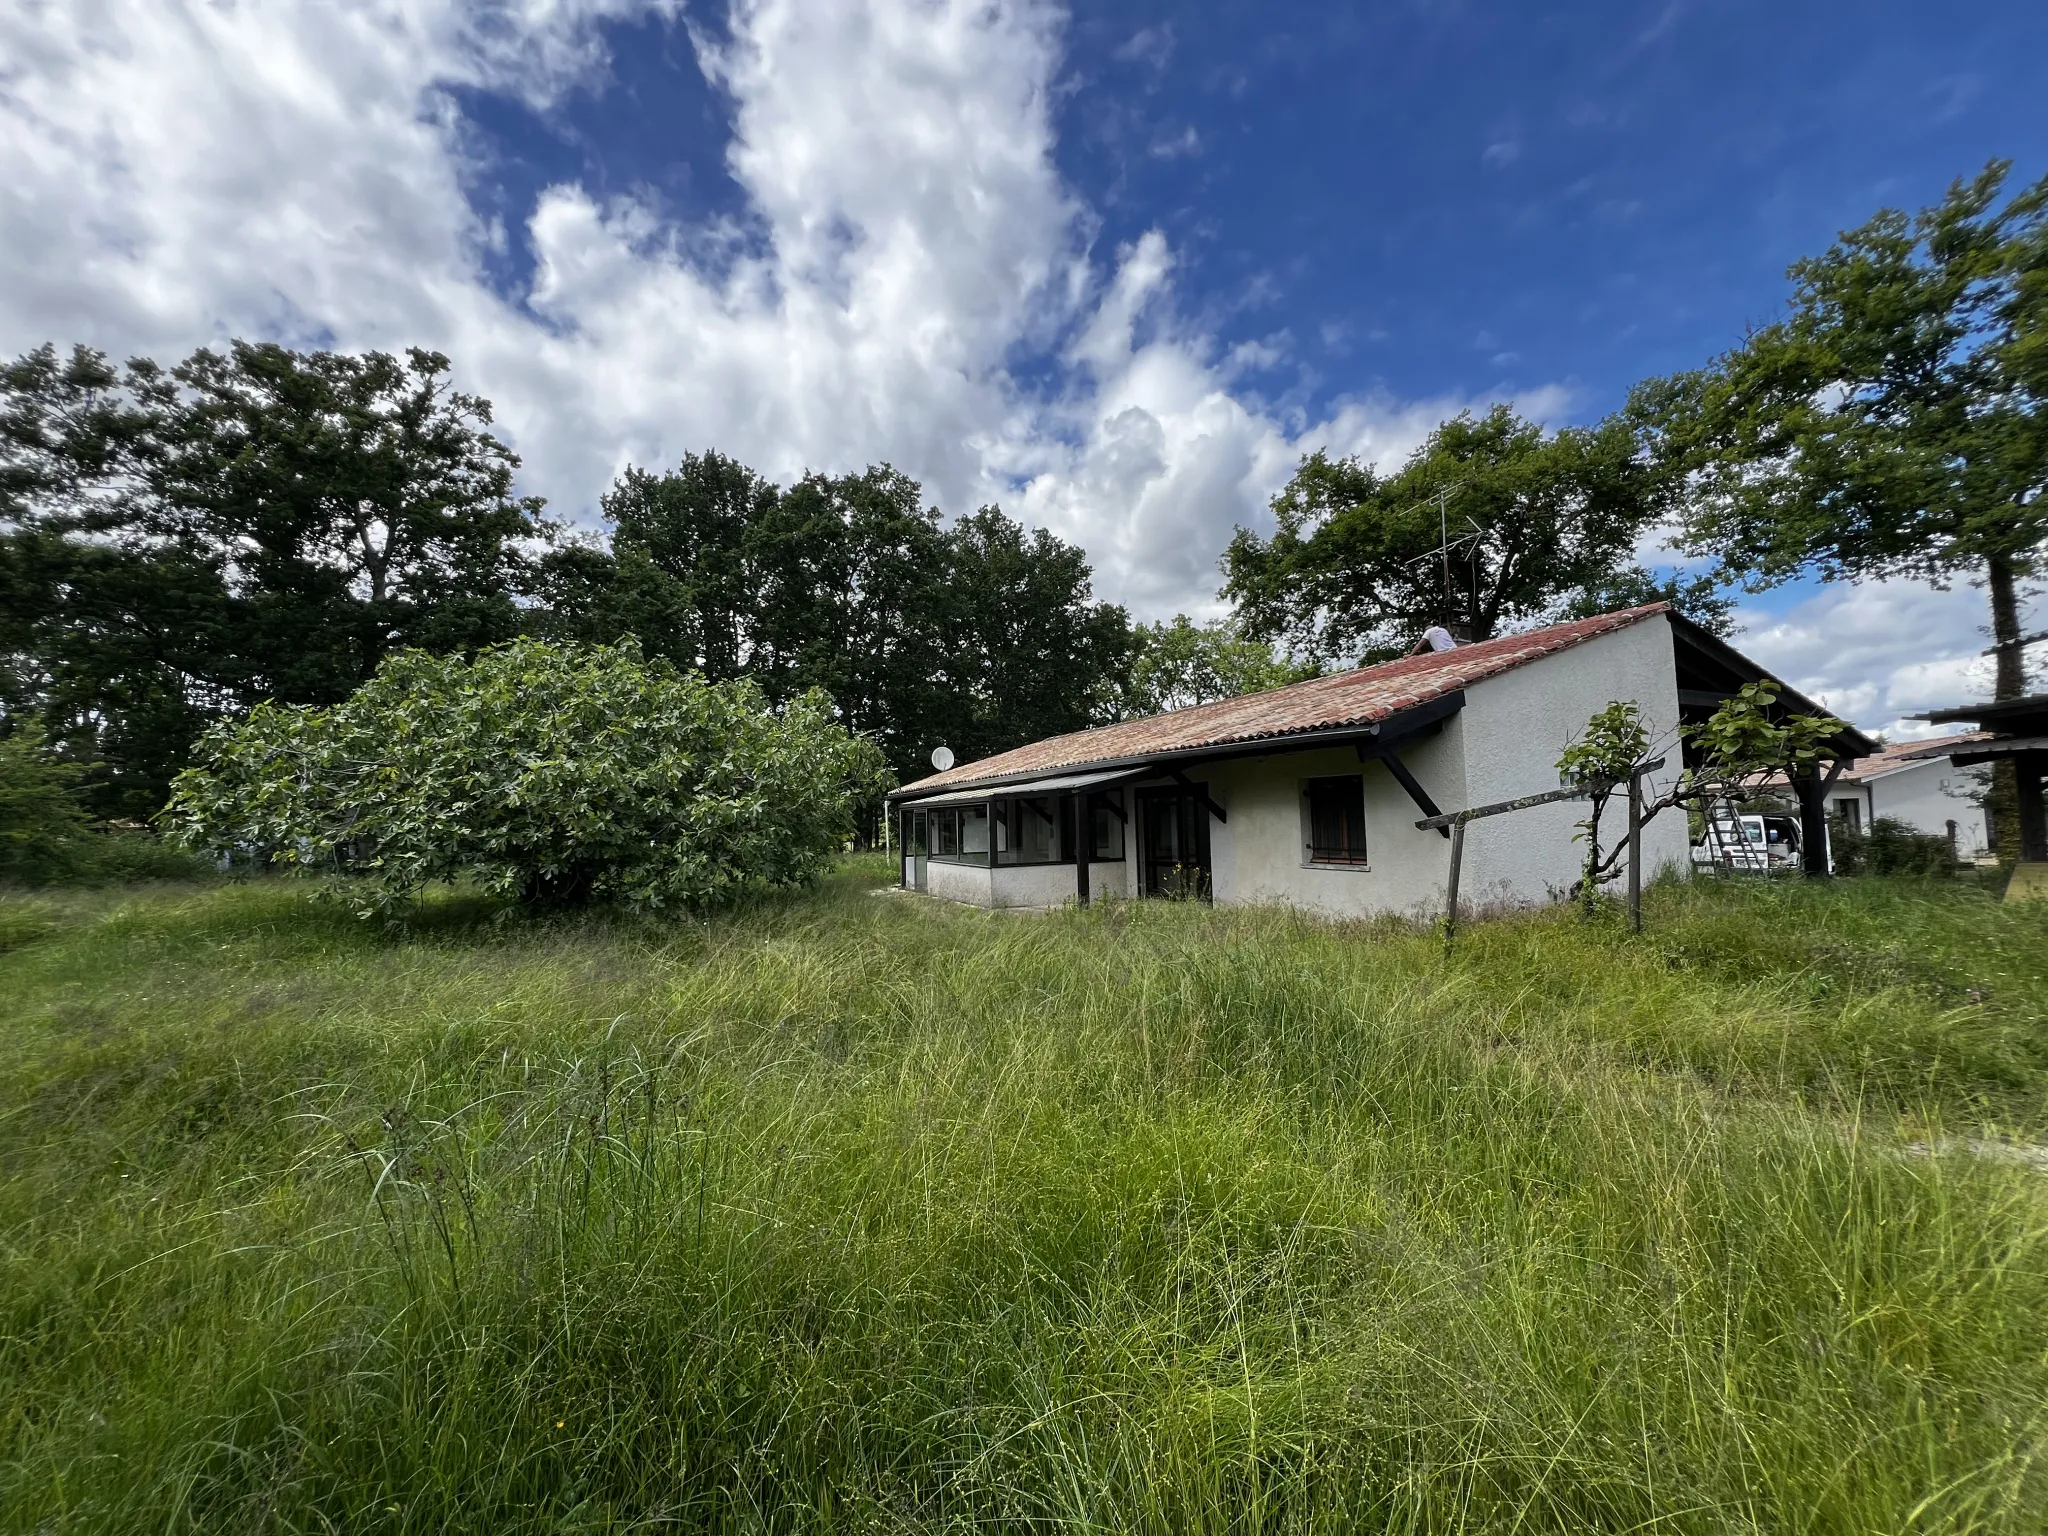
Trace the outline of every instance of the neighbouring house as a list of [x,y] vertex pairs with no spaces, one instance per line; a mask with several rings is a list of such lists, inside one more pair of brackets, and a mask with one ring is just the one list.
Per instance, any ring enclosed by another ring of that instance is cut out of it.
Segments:
[[[993,907],[1040,907],[1099,896],[1196,895],[1223,903],[1282,903],[1339,917],[1441,908],[1448,877],[1448,837],[1418,820],[1557,788],[1557,759],[1595,712],[1618,700],[1636,702],[1665,767],[1648,782],[1654,795],[1681,772],[1678,730],[1766,671],[1664,604],[1653,604],[1038,742],[929,776],[892,792],[906,887],[955,901]],[[1572,837],[1585,805],[1560,801],[1469,825],[1460,891],[1474,904],[1527,904],[1556,898],[1574,883],[1583,853]],[[1687,819],[1670,811],[1645,829],[1645,866],[1687,868]],[[1823,782],[1817,777],[1799,786],[1814,845],[1823,847]],[[1876,751],[1876,742],[1846,728],[1832,746],[1841,760]],[[1825,713],[1789,688],[1780,700],[1787,711]]]
[[[2007,891],[2007,900],[2017,897],[2048,899],[2048,800],[2044,800],[2044,789],[2048,789],[2048,693],[1968,705],[1930,712],[1917,718],[1940,724],[1977,724],[1975,739],[1941,750],[1958,767],[2009,762],[2012,767],[2017,795],[2013,840],[2018,844],[2019,862]],[[1932,756],[1937,749],[1921,744],[1909,750]]]
[[1866,831],[1877,819],[1892,819],[1925,834],[1945,837],[1959,861],[1989,856],[1992,844],[1982,803],[1983,774],[1958,765],[1952,753],[1984,737],[1974,732],[1925,739],[1894,745],[1847,765],[1828,795],[1828,811],[1854,832]]

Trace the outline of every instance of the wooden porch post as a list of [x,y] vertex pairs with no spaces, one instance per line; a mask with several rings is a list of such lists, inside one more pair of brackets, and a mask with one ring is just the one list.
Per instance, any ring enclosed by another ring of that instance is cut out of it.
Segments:
[[1078,904],[1084,908],[1090,901],[1089,870],[1089,857],[1091,850],[1090,828],[1086,826],[1088,799],[1086,792],[1076,791],[1071,797],[1073,810],[1072,821],[1075,831],[1076,890]]

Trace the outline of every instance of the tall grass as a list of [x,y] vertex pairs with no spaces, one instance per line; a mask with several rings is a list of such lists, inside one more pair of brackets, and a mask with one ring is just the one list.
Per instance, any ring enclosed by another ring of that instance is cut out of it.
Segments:
[[0,902],[7,1049],[0,1061],[0,1527],[21,1530],[740,1530],[2039,1531],[2048,1517],[2048,1178],[1995,1146],[2048,1130],[2048,923],[1932,883],[1656,890],[1644,940],[1552,913],[1472,928],[1452,957],[1411,929],[1152,903],[1020,918],[866,893],[875,872],[852,869],[822,892],[703,924],[515,924],[456,894],[393,936],[282,885]]

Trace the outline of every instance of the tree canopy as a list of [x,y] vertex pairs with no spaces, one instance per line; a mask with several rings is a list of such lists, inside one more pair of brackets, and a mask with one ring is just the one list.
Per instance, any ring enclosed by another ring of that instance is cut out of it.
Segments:
[[1516,625],[1548,621],[1616,584],[1688,603],[1698,591],[1655,582],[1632,561],[1638,539],[1673,513],[1670,479],[1643,461],[1625,422],[1550,432],[1499,405],[1481,417],[1465,414],[1444,423],[1390,476],[1354,458],[1334,459],[1321,449],[1307,456],[1272,504],[1278,527],[1269,540],[1240,527],[1225,553],[1226,596],[1246,637],[1274,641],[1307,658],[1378,660],[1403,653],[1423,628],[1440,623],[1468,640],[1486,640]]
[[414,349],[409,355],[314,353],[236,342],[225,354],[201,350],[171,370],[140,359],[120,369],[83,347],[64,359],[45,346],[0,371],[0,652],[6,658],[1,705],[9,722],[30,724],[94,770],[88,782],[103,813],[150,814],[205,724],[262,702],[333,703],[347,697],[397,647],[460,649],[516,634],[529,573],[528,546],[545,532],[538,500],[514,494],[515,456],[488,432],[489,404],[449,388],[447,358]]
[[748,675],[776,702],[817,687],[833,698],[842,723],[877,740],[895,772],[913,778],[942,742],[964,760],[1114,718],[1130,653],[1130,625],[1122,608],[1095,601],[1084,551],[986,507],[946,525],[915,480],[886,464],[839,476],[813,473],[782,489],[724,456],[706,452],[663,474],[629,468],[603,502],[613,532],[610,553],[585,545],[560,548],[545,558],[544,607],[531,620],[543,632],[603,642],[633,634],[648,651],[715,676]]
[[1276,654],[1268,643],[1243,638],[1233,620],[1221,619],[1199,624],[1183,613],[1170,620],[1140,625],[1133,630],[1134,652],[1125,698],[1126,713],[1135,716],[1155,714],[1282,686],[1317,674],[1313,664],[1297,663]]
[[623,596],[630,629],[645,636],[653,652],[714,679],[736,678],[746,669],[762,596],[754,567],[758,531],[778,500],[776,488],[743,464],[714,451],[684,455],[676,469],[660,474],[629,467],[602,499],[602,512],[612,529],[611,548],[622,578],[614,601]]
[[2048,537],[2048,178],[2006,196],[2009,163],[1995,162],[1916,215],[1886,209],[1818,256],[1794,264],[1788,312],[1703,369],[1638,385],[1629,410],[1651,452],[1686,482],[1684,539],[1694,552],[1717,558],[1724,574],[1762,587],[1810,572],[1824,579],[1908,576],[1944,584],[1958,575],[1981,576],[1989,588],[2000,698],[2024,692],[2018,588],[2041,571]]

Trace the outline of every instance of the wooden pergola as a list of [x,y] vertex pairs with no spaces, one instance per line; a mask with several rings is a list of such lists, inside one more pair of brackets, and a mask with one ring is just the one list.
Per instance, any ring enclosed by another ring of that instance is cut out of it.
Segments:
[[1628,803],[1627,841],[1628,847],[1628,914],[1632,931],[1641,932],[1641,875],[1642,779],[1665,766],[1663,757],[1638,764],[1625,779],[1591,781],[1456,812],[1433,814],[1415,822],[1419,829],[1432,829],[1447,833],[1451,840],[1444,932],[1447,943],[1455,935],[1466,825],[1472,821],[1562,801],[1590,797],[1596,793],[1608,793],[1626,784]]
[[[2022,871],[2030,865],[2048,866],[2048,807],[2044,807],[2043,786],[2048,777],[2048,693],[1938,710],[1914,717],[1936,723],[1975,724],[1984,738],[1903,755],[1907,758],[1946,756],[1959,766],[2010,761],[2014,767],[2018,790],[2017,823]],[[2012,891],[2032,893],[2041,883],[2041,874],[2032,872],[2025,879],[2016,871]]]

